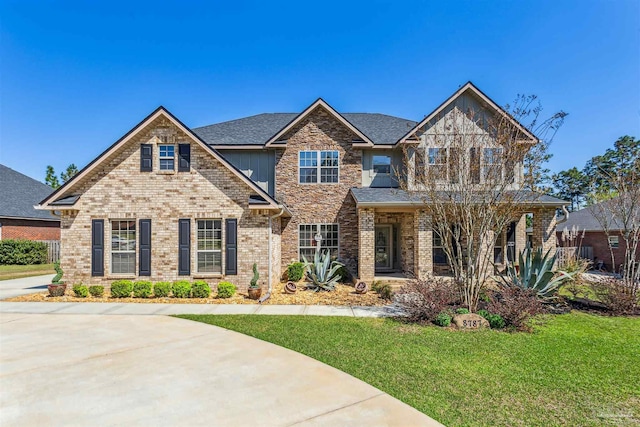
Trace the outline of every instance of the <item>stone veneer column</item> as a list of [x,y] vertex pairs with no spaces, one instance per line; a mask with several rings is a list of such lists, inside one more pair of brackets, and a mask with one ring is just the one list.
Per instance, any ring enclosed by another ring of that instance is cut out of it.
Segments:
[[374,210],[370,208],[358,209],[359,244],[358,251],[358,275],[359,279],[368,283],[369,285],[373,282],[375,274],[375,217]]
[[555,253],[556,243],[556,235],[555,231],[556,227],[556,215],[555,208],[548,208],[544,209],[538,209],[533,212],[533,232],[532,237],[533,248],[542,247],[544,253],[550,249],[553,249],[552,254]]
[[414,228],[414,274],[416,278],[422,280],[433,274],[433,233],[431,221],[431,217],[423,210],[416,210],[414,213],[413,230]]

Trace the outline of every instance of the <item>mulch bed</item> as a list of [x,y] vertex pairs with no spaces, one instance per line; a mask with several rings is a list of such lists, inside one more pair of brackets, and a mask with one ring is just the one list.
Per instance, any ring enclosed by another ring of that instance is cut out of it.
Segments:
[[[271,297],[262,304],[281,305],[327,305],[350,306],[378,306],[387,305],[389,301],[382,299],[374,290],[364,294],[356,294],[353,286],[338,284],[335,290],[330,292],[323,291],[315,292],[304,289],[304,282],[298,284],[298,291],[294,294],[284,294],[284,283],[279,283],[273,287]],[[224,299],[216,297],[214,292],[210,298],[174,298],[170,297],[162,298],[112,298],[107,288],[103,297],[97,298],[90,296],[83,298],[75,297],[70,286],[68,286],[65,295],[60,297],[50,297],[47,292],[36,293],[11,298],[4,300],[10,302],[63,302],[104,303],[154,303],[183,304],[257,304],[257,301],[249,299],[246,293],[236,293],[233,297]]]

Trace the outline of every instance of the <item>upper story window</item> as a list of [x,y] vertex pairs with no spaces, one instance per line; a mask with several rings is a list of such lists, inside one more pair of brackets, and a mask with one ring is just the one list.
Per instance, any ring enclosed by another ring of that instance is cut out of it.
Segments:
[[428,162],[429,172],[431,177],[437,180],[445,180],[447,176],[447,148],[428,148]]
[[482,176],[485,182],[498,181],[502,180],[502,156],[503,152],[502,148],[484,148],[482,153],[481,164]]
[[339,155],[338,151],[299,151],[299,183],[303,184],[308,183],[335,183],[339,182]]
[[373,172],[377,175],[385,175],[390,176],[391,172],[391,157],[386,155],[374,155],[372,162]]
[[159,160],[160,170],[168,170],[173,171],[175,164],[175,145],[159,145]]

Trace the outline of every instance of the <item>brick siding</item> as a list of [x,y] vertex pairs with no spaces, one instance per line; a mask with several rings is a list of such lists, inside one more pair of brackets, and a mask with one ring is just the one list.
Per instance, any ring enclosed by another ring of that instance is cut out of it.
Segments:
[[40,221],[17,219],[0,219],[1,229],[1,236],[2,240],[9,239],[46,240],[60,240],[60,222],[55,220],[49,221]]

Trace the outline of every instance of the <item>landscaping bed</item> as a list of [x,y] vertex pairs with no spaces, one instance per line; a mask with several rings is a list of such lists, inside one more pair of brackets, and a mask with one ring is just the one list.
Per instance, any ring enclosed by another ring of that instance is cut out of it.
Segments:
[[[341,284],[336,285],[335,290],[330,292],[322,291],[316,292],[304,290],[304,283],[299,284],[296,294],[284,294],[284,283],[279,283],[273,287],[271,297],[263,304],[291,305],[328,305],[351,306],[380,306],[388,304],[388,300],[382,299],[374,290],[364,294],[356,294],[353,286]],[[217,298],[214,291],[209,298],[185,298],[163,297],[139,298],[128,297],[122,298],[115,298],[111,296],[109,290],[105,289],[103,297],[88,296],[83,298],[75,297],[72,286],[68,286],[64,296],[56,297],[50,297],[47,292],[43,292],[15,297],[5,300],[12,302],[78,302],[89,303],[94,302],[105,303],[159,303],[182,304],[257,304],[257,301],[249,299],[246,292],[238,292],[229,298]]]

